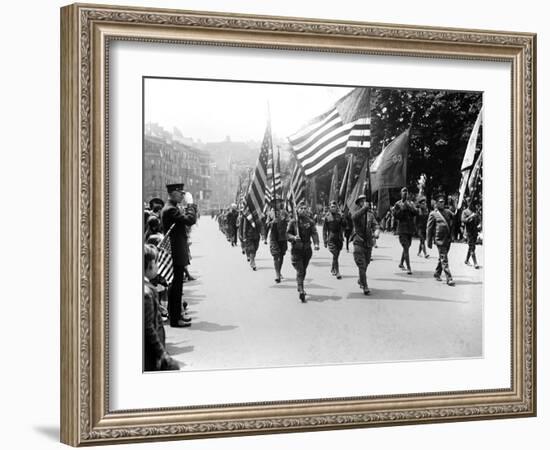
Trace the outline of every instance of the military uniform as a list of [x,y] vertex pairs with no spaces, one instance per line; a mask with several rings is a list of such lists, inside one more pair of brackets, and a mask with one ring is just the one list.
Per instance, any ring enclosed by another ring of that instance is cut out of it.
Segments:
[[266,227],[269,234],[269,242],[270,252],[273,258],[276,275],[275,281],[280,283],[281,277],[281,269],[283,264],[284,256],[286,253],[288,245],[286,233],[288,225],[288,221],[287,218],[276,217],[268,223]]
[[428,208],[424,205],[420,205],[418,209],[418,214],[416,218],[416,229],[419,239],[418,257],[423,252],[426,258],[428,256],[425,243],[426,239],[426,233],[427,221],[429,213]]
[[259,246],[260,238],[261,234],[258,228],[253,226],[250,221],[243,216],[242,225],[242,234],[244,243],[245,251],[247,257],[253,270],[256,270],[255,256]]
[[196,223],[196,205],[189,205],[180,209],[177,203],[169,200],[163,209],[161,215],[162,227],[165,234],[172,228],[170,234],[171,252],[173,263],[174,277],[169,292],[169,304],[168,306],[171,326],[175,326],[182,315],[182,293],[185,267],[190,264],[190,254],[188,240],[188,228]]
[[227,234],[232,247],[237,245],[237,226],[238,212],[232,208],[227,214]]
[[372,256],[372,248],[374,244],[375,232],[379,227],[375,217],[367,204],[352,214],[352,218],[354,230],[352,235],[353,243],[353,255],[355,263],[358,267],[359,277],[358,283],[365,294],[369,294],[366,272]]
[[414,218],[419,213],[413,203],[407,200],[406,201],[400,200],[394,206],[393,213],[396,220],[398,220],[397,233],[399,237],[399,241],[403,249],[400,261],[399,267],[403,268],[403,264],[406,263],[408,271],[411,272],[411,269],[409,255],[409,250],[415,230]]
[[427,235],[428,247],[431,248],[434,241],[438,249],[439,255],[438,264],[434,273],[434,277],[439,280],[442,272],[444,270],[448,284],[454,284],[448,262],[448,253],[450,249],[452,238],[452,232],[453,214],[447,209],[436,209],[430,212],[427,223]]
[[469,208],[466,208],[462,213],[461,219],[465,229],[465,235],[468,246],[468,251],[465,263],[468,264],[471,256],[475,266],[477,268],[479,268],[476,257],[475,250],[478,237],[479,229],[479,225],[481,221],[479,213],[473,211]]
[[[312,255],[311,240],[317,248],[319,245],[319,238],[315,222],[313,219],[304,215],[299,217],[297,222],[295,218],[288,223],[287,232],[287,238],[291,243],[291,262],[296,271],[297,286],[300,297],[305,302],[304,281],[308,265]],[[299,236],[299,240],[295,239]]]
[[325,215],[323,222],[323,243],[329,250],[333,257],[332,264],[331,273],[340,279],[341,277],[339,270],[339,263],[338,258],[343,246],[344,237],[344,233],[346,226],[346,222],[343,215],[338,212],[335,213],[329,212]]

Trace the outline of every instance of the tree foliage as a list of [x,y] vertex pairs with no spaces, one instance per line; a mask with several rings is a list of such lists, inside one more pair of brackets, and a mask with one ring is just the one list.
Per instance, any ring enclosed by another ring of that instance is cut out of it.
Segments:
[[[455,194],[458,190],[461,177],[460,168],[469,137],[482,104],[482,92],[469,92],[378,88],[373,90],[371,105],[371,158],[375,157],[397,136],[411,126],[407,175],[407,183],[411,192],[415,192],[417,181],[422,173],[426,174],[427,182],[425,189],[428,196],[436,193]],[[327,171],[317,178],[318,191],[328,192],[330,184],[330,172],[332,168],[327,167]],[[356,175],[360,169],[367,155],[363,150],[356,153]]]

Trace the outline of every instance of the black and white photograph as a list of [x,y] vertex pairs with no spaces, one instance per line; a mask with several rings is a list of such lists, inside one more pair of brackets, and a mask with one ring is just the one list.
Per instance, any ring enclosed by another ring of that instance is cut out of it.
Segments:
[[143,77],[143,371],[179,370],[188,371],[418,361],[483,357],[483,285],[484,281],[483,222],[483,92],[375,86],[346,86],[225,80]]

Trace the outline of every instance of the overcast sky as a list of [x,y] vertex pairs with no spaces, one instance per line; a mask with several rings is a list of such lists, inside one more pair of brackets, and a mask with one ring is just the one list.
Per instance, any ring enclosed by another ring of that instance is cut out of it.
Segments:
[[314,117],[326,111],[340,98],[349,92],[352,88],[274,84],[161,79],[145,79],[145,122],[157,123],[169,131],[175,126],[180,129],[184,136],[199,139],[205,142],[220,141],[229,135],[233,141],[261,140],[266,126],[268,102],[271,113],[272,134],[284,138],[294,133],[305,123]]

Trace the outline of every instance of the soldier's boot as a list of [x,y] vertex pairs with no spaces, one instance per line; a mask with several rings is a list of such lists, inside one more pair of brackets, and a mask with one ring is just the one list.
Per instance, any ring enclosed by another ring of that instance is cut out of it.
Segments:
[[250,258],[250,265],[252,269],[252,270],[256,271],[255,255],[252,255],[251,253]]
[[470,259],[471,254],[471,250],[469,248],[467,254],[464,264],[465,263],[466,265],[470,265],[469,261]]
[[479,269],[480,265],[479,267],[477,260],[475,253],[473,253],[473,251],[471,256],[474,264],[474,268],[477,269]]
[[279,272],[279,276],[282,280],[284,277],[282,275],[282,269],[284,258],[283,256],[280,256],[279,260],[279,264],[278,268]]
[[363,291],[364,295],[370,295],[370,290],[368,286],[368,284],[366,280],[366,277],[365,280],[365,284],[363,288]]
[[275,282],[278,283],[282,282],[281,281],[280,266],[280,258],[278,257],[274,257],[274,266],[276,274]]
[[338,260],[335,260],[334,264],[335,268],[335,274],[337,279],[342,279],[342,277],[339,271],[339,264]]
[[299,299],[300,299],[302,303],[306,303],[306,294],[304,290],[303,281],[298,281],[298,287]]
[[412,273],[411,265],[410,262],[410,258],[408,252],[405,255],[405,262],[407,269],[407,274],[411,275]]

